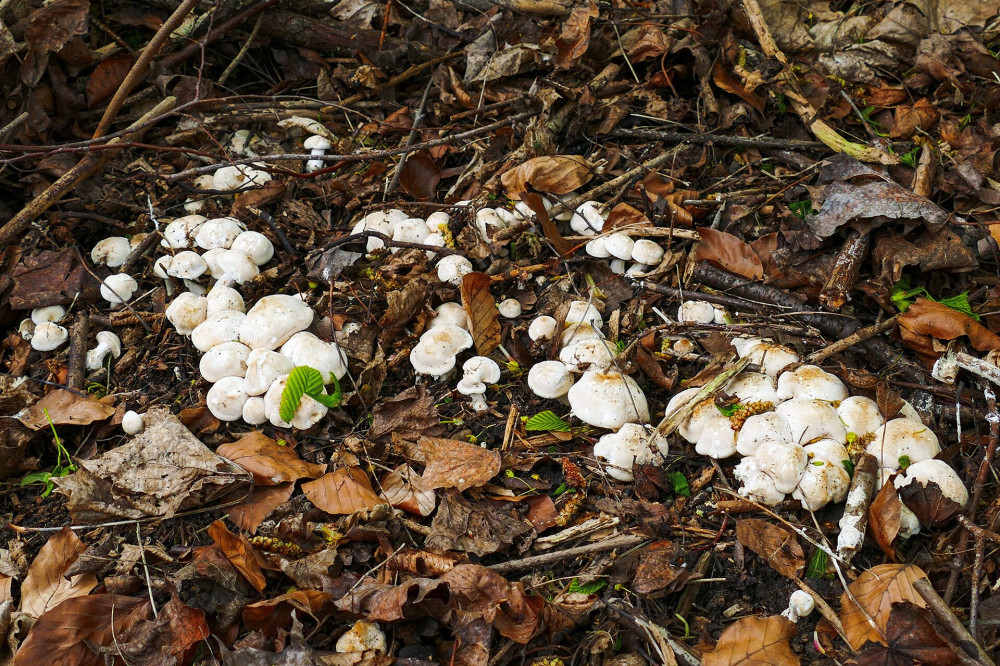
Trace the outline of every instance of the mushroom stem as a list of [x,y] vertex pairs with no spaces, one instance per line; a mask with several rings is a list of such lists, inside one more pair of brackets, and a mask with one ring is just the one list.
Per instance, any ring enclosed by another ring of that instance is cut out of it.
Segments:
[[959,369],[963,369],[977,376],[1000,386],[1000,368],[988,362],[963,352],[955,352],[950,349],[936,361],[932,370],[932,376],[936,379],[945,383],[954,384],[958,374]]
[[843,514],[839,523],[840,533],[837,543],[837,554],[848,566],[853,557],[863,544],[866,526],[868,521],[869,508],[875,492],[875,488],[878,477],[878,465],[875,457],[863,451],[855,462],[855,467]]

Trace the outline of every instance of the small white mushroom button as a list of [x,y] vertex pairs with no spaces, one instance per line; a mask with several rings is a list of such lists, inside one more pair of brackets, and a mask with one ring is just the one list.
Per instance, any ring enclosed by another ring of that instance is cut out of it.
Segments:
[[50,351],[54,350],[63,344],[68,338],[68,333],[67,329],[52,322],[43,322],[35,326],[34,332],[30,342],[32,348],[38,351]]
[[498,309],[501,316],[512,319],[520,316],[522,312],[522,308],[519,301],[516,299],[505,299],[499,304]]
[[634,245],[634,241],[624,233],[618,232],[605,237],[605,247],[611,256],[624,261],[628,261],[632,259],[632,252]]
[[97,345],[95,348],[87,352],[85,366],[88,371],[92,371],[100,369],[104,364],[105,358],[110,354],[113,358],[118,358],[121,353],[121,341],[117,335],[110,331],[101,331],[96,334]]
[[30,317],[32,322],[37,325],[46,322],[58,322],[64,317],[66,312],[65,308],[59,305],[55,305],[32,309]]
[[204,380],[215,383],[225,377],[245,377],[247,369],[246,362],[251,350],[240,343],[231,341],[214,346],[203,355],[198,366]]
[[98,265],[106,265],[111,268],[118,268],[124,263],[131,251],[131,249],[128,238],[116,236],[103,239],[96,244],[91,252],[91,258],[94,263]]
[[646,239],[639,239],[634,242],[631,253],[631,259],[637,263],[652,266],[658,265],[664,256],[664,251],[662,247],[653,241]]
[[137,283],[130,275],[123,273],[118,273],[105,278],[100,287],[100,294],[106,301],[112,304],[121,304],[130,300],[138,287]]
[[531,340],[537,342],[543,342],[551,340],[556,333],[557,321],[552,317],[546,315],[542,315],[534,319],[529,326],[528,331],[528,335]]
[[262,266],[269,262],[273,257],[274,251],[273,245],[267,237],[260,233],[255,231],[243,231],[234,240],[229,249],[243,252],[249,256],[257,266]]
[[242,377],[230,376],[222,378],[211,386],[206,395],[206,405],[211,413],[221,421],[235,421],[241,418],[244,404],[248,398],[245,388],[245,382]]
[[569,390],[567,394],[573,414],[582,421],[592,426],[611,429],[621,428],[625,423],[648,423],[649,413],[646,397],[635,381],[629,376],[611,372],[605,373],[588,371]]
[[532,366],[528,374],[527,383],[530,390],[539,397],[547,399],[557,399],[565,396],[574,383],[574,378],[565,365],[558,361],[543,361]]
[[466,258],[460,255],[449,255],[439,260],[437,266],[437,273],[440,280],[447,282],[459,287],[462,285],[464,275],[472,272],[473,268],[471,262]]
[[122,429],[126,434],[134,436],[143,432],[145,428],[145,425],[143,417],[135,411],[129,410],[123,416],[121,424]]

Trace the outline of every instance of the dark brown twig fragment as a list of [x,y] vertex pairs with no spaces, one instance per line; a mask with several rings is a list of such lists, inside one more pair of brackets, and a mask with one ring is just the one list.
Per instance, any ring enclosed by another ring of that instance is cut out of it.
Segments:
[[958,641],[959,647],[979,663],[985,666],[997,666],[994,662],[978,644],[962,623],[958,619],[948,605],[937,593],[928,579],[922,578],[914,581],[913,586],[927,604],[933,614],[953,635]]
[[830,310],[839,310],[850,298],[849,294],[854,289],[862,263],[867,254],[871,240],[870,232],[859,232],[853,229],[849,234],[838,256],[829,278],[819,296],[820,304]]
[[86,373],[87,340],[90,329],[90,322],[87,314],[81,312],[76,315],[75,320],[71,328],[66,385],[72,389],[78,390],[82,389]]

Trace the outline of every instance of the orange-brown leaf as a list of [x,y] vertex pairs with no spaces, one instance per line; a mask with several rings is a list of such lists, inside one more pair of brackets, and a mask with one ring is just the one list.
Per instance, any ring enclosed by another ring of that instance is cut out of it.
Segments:
[[274,637],[278,628],[290,630],[292,626],[291,611],[298,611],[300,621],[303,614],[307,614],[318,620],[332,608],[332,595],[324,591],[295,589],[278,597],[250,604],[243,609],[243,620],[248,630],[262,632],[269,637]]
[[221,520],[217,520],[208,527],[208,536],[212,538],[215,545],[225,556],[229,561],[246,579],[258,592],[262,592],[266,584],[266,579],[261,569],[257,556],[248,540],[241,535],[230,532]]
[[621,202],[614,207],[610,212],[608,218],[605,222],[603,230],[615,229],[628,226],[653,226],[651,222],[645,214],[627,203]]
[[717,60],[713,68],[713,82],[721,89],[728,93],[736,95],[748,103],[763,116],[765,107],[765,102],[762,96],[750,91],[741,83],[737,77],[732,74],[728,66]]
[[561,69],[567,68],[575,64],[586,52],[590,44],[591,24],[591,19],[598,17],[599,13],[595,4],[591,2],[585,7],[576,7],[564,23],[559,37],[556,41],[557,52],[553,59],[554,66]]
[[789,641],[797,632],[796,624],[779,615],[764,618],[756,616],[742,618],[730,626],[722,633],[716,646],[712,651],[704,655],[702,662],[703,666],[799,666],[800,661],[791,648]]
[[895,564],[884,564],[872,568],[862,573],[848,588],[851,594],[844,593],[841,598],[840,618],[847,638],[856,651],[868,640],[884,644],[887,622],[894,602],[909,601],[921,607],[927,606],[921,596],[913,587],[913,582],[926,577],[925,573],[915,565]]
[[736,531],[738,541],[765,560],[780,574],[789,578],[798,578],[805,565],[804,553],[794,533],[785,528],[761,519],[747,519],[738,521]]
[[427,516],[433,512],[436,505],[436,495],[432,489],[427,488],[421,475],[406,464],[402,464],[384,477],[381,483],[381,491],[387,502],[392,506],[412,514]]
[[441,488],[456,488],[461,491],[471,487],[482,486],[500,471],[501,460],[499,453],[459,440],[430,437],[421,437],[417,444],[425,457],[426,467],[423,474],[424,487],[432,489]]
[[238,441],[220,446],[216,452],[254,475],[254,485],[277,485],[295,481],[301,478],[316,479],[326,471],[326,464],[314,464],[302,460],[292,447],[279,445],[276,441],[255,430],[245,435]]
[[510,198],[515,198],[529,186],[541,192],[555,194],[566,194],[580,187],[590,181],[593,175],[591,168],[584,157],[573,155],[536,156],[501,175],[501,182]]
[[428,201],[433,199],[438,185],[441,180],[441,170],[432,157],[425,151],[417,151],[408,156],[400,171],[399,185],[405,192],[420,201]]
[[56,389],[28,408],[20,419],[23,424],[34,430],[49,428],[49,422],[56,425],[85,425],[110,417],[115,411],[114,398],[110,396],[100,399],[87,395],[83,395],[63,389]]
[[290,498],[295,486],[293,482],[273,486],[264,486],[255,488],[247,499],[239,504],[226,508],[227,514],[231,521],[239,528],[253,534],[261,523],[271,512]]
[[895,109],[894,118],[894,125],[890,132],[890,137],[908,139],[912,137],[919,131],[928,131],[936,124],[940,116],[938,112],[927,98],[922,98],[912,106],[900,106]]
[[132,56],[127,54],[119,54],[110,57],[98,64],[88,79],[86,86],[87,107],[92,109],[99,103],[108,98],[115,93],[125,78],[132,66]]
[[891,481],[887,481],[872,502],[869,508],[869,523],[872,534],[881,548],[890,558],[895,559],[895,552],[892,544],[899,532],[901,525],[901,502]]
[[501,328],[499,322],[499,312],[490,288],[491,281],[489,276],[484,273],[472,272],[463,276],[461,291],[462,304],[470,319],[472,336],[478,353],[485,356],[492,352],[500,344],[501,334]]
[[324,512],[334,515],[349,515],[361,510],[387,503],[375,493],[368,478],[359,467],[341,468],[318,479],[301,485],[307,499]]
[[918,298],[898,319],[899,326],[913,333],[932,337],[943,340],[953,340],[963,335],[968,336],[973,346],[980,351],[992,351],[1000,348],[1000,337],[989,330],[970,317],[947,306],[924,298]]
[[735,274],[751,279],[761,279],[764,275],[763,266],[761,261],[750,245],[729,233],[707,228],[698,228],[698,232],[701,238],[695,250],[695,257],[696,261],[704,260]]
[[86,545],[67,527],[51,537],[41,549],[29,568],[25,579],[21,587],[21,612],[37,617],[57,606],[65,600],[86,595],[97,585],[97,580],[93,573],[85,573],[74,576],[67,580],[64,575],[86,549]]
[[537,218],[542,227],[544,235],[552,244],[558,254],[565,256],[573,252],[574,245],[563,237],[555,224],[550,218],[545,208],[544,202],[541,196],[535,193],[529,192],[521,192],[519,195],[520,199],[530,208]]

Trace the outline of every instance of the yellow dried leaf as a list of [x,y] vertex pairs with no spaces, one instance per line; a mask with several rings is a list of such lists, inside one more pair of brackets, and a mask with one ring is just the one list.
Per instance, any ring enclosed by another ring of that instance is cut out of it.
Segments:
[[800,661],[791,648],[789,641],[797,632],[796,624],[783,617],[779,615],[765,618],[756,616],[743,618],[737,621],[722,633],[714,650],[704,655],[702,662],[703,666],[799,666]]

